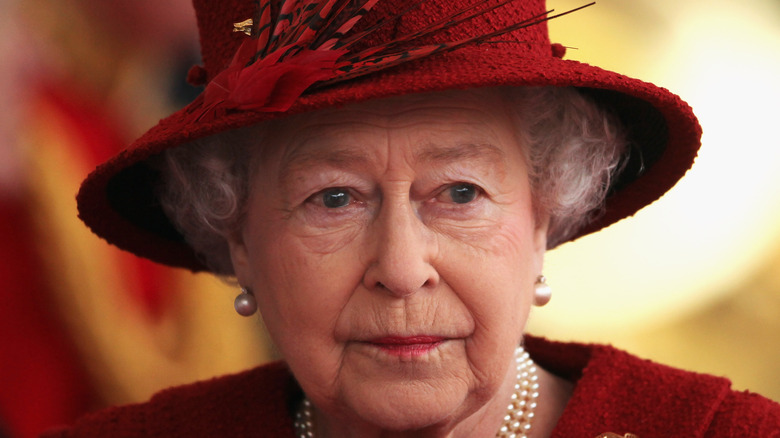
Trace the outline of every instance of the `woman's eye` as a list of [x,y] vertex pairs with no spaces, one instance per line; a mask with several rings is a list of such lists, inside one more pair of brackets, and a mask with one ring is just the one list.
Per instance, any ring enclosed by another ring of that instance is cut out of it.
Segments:
[[450,198],[454,203],[461,204],[465,204],[471,202],[476,198],[479,193],[479,189],[475,186],[471,184],[464,183],[460,183],[452,186],[447,189]]
[[351,198],[350,194],[346,189],[340,188],[332,188],[324,191],[320,193],[322,204],[327,208],[339,208],[344,207],[350,204]]

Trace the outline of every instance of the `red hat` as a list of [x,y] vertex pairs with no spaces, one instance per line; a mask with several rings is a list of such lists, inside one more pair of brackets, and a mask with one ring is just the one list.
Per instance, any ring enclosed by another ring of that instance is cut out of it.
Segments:
[[633,149],[626,168],[614,182],[606,201],[605,213],[572,237],[589,234],[630,215],[659,198],[681,178],[693,162],[700,143],[701,129],[690,107],[677,96],[663,88],[579,62],[563,59],[564,47],[550,43],[545,20],[554,16],[545,10],[545,0],[195,0],[204,66],[192,68],[189,81],[207,85],[205,90],[193,103],[163,120],[125,150],[98,167],[84,180],[77,198],[80,218],[97,234],[121,248],[161,263],[197,271],[207,269],[165,216],[154,194],[158,174],[145,160],[165,150],[216,133],[298,113],[390,96],[455,89],[498,86],[573,86],[616,115],[626,129]]

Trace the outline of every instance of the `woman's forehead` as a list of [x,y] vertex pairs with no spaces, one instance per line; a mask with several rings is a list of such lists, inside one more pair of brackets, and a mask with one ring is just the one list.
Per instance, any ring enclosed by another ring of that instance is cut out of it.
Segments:
[[360,103],[346,107],[315,112],[292,117],[267,126],[265,138],[266,147],[283,150],[283,155],[295,155],[301,150],[342,150],[350,148],[369,148],[378,141],[394,141],[394,136],[412,140],[420,148],[430,149],[440,146],[447,149],[466,144],[481,144],[507,141],[514,136],[515,127],[504,102],[500,95],[490,90],[478,90],[435,93],[397,97]]

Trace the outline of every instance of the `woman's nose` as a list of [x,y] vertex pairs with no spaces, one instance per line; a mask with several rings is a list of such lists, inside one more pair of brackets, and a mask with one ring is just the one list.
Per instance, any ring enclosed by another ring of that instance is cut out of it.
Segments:
[[435,240],[431,233],[417,216],[412,205],[408,200],[382,204],[379,215],[372,225],[372,254],[363,281],[365,286],[371,290],[384,291],[403,298],[425,288],[432,288],[438,283],[439,277],[432,263],[436,250]]

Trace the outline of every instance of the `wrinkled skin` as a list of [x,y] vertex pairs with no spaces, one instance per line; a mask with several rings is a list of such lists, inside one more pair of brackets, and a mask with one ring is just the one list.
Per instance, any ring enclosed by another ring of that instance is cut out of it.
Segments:
[[[272,124],[258,140],[262,148],[251,183],[245,225],[229,243],[238,281],[254,290],[268,331],[314,406],[317,436],[495,436],[514,385],[513,351],[521,340],[532,300],[534,279],[541,273],[548,225],[542,214],[535,214],[522,147],[505,104],[496,91],[460,91],[376,101],[289,118]],[[389,349],[383,338],[424,336],[435,340],[413,348]]]

